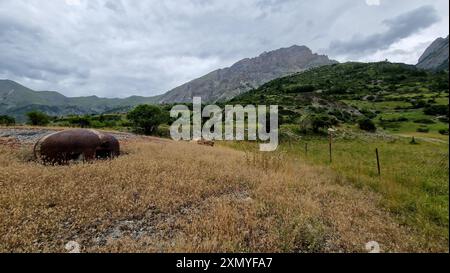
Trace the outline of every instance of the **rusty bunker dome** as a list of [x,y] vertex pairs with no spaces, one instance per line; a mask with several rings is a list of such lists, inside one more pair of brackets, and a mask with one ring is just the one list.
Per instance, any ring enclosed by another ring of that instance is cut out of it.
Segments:
[[37,141],[34,147],[34,155],[37,160],[41,160],[45,164],[67,164],[71,161],[75,160],[92,161],[96,159],[106,159],[116,157],[120,155],[120,145],[118,140],[112,135],[94,130],[78,129],[71,130],[67,130],[50,134]]

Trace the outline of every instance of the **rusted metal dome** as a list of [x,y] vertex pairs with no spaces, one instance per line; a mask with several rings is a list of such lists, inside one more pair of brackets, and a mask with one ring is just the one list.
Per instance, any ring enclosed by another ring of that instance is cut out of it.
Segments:
[[120,155],[120,146],[119,142],[114,136],[94,130],[78,129],[67,130],[50,134],[38,140],[34,147],[34,154],[36,159],[40,160],[45,164],[66,164],[73,160],[91,161],[97,159],[102,159],[113,158]]

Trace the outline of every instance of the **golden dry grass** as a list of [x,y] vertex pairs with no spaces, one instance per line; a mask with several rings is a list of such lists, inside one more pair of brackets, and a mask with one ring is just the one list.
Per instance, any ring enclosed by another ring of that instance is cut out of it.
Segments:
[[65,252],[64,245],[72,239],[81,244],[82,252],[365,252],[365,242],[378,241],[385,252],[445,251],[441,249],[424,249],[414,233],[397,224],[389,214],[379,207],[379,197],[371,192],[352,188],[328,168],[313,167],[303,162],[293,161],[283,155],[261,155],[253,156],[224,147],[206,147],[188,143],[141,140],[122,144],[126,154],[116,160],[67,166],[47,167],[23,160],[23,152],[0,145],[0,252]]

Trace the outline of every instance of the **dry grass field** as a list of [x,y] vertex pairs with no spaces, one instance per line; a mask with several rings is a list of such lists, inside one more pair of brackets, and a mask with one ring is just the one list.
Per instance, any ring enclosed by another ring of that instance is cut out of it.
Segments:
[[282,154],[250,154],[224,147],[207,147],[189,143],[178,143],[166,140],[138,139],[121,142],[125,155],[113,160],[67,166],[45,167],[28,160],[31,148],[0,145],[0,252],[66,252],[64,245],[71,240],[80,243],[82,252],[365,252],[365,243],[377,240],[383,252],[446,251],[438,246],[431,247],[422,243],[426,240],[400,224],[380,206],[380,196],[373,192],[354,188],[329,168],[310,165]]

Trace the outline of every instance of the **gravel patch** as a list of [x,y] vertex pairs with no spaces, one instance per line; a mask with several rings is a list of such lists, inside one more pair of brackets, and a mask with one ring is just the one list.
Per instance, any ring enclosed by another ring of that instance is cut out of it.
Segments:
[[[34,143],[46,135],[60,131],[61,130],[44,129],[22,128],[0,128],[0,138],[12,138],[18,141],[23,144],[30,144]],[[129,133],[121,133],[123,132],[111,133],[107,132],[115,137],[119,140],[125,140],[134,138],[138,137],[136,135]]]

